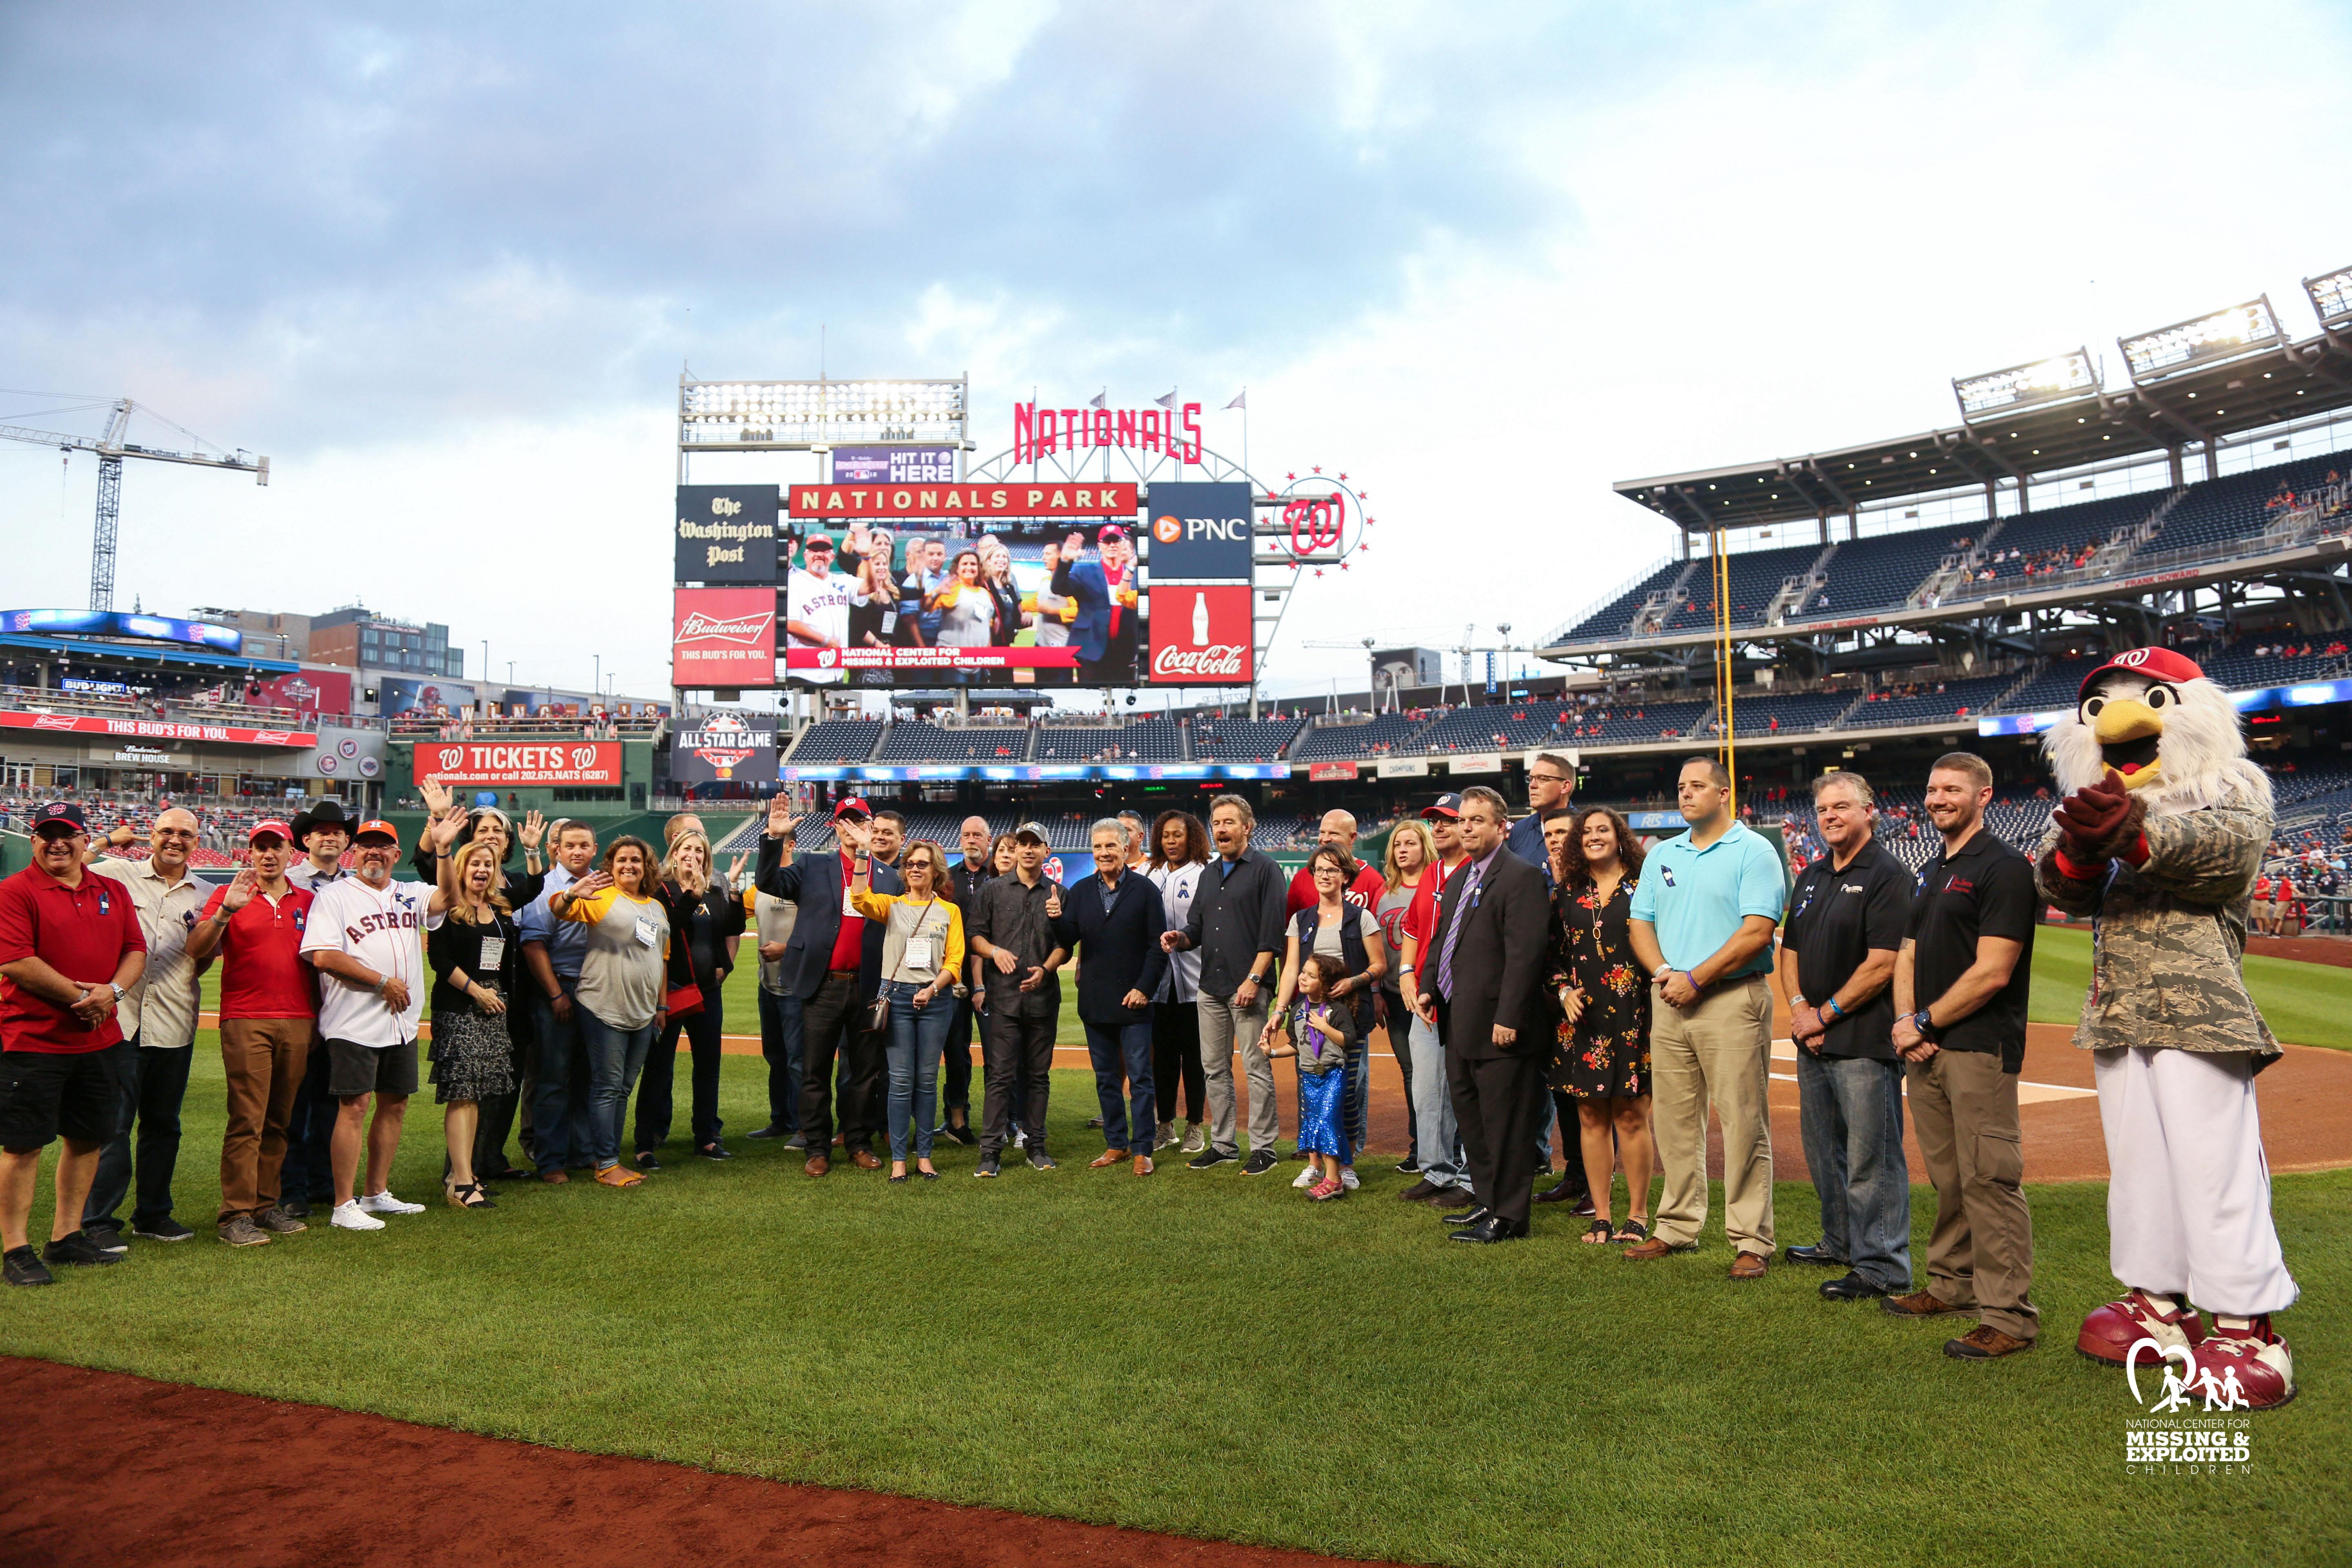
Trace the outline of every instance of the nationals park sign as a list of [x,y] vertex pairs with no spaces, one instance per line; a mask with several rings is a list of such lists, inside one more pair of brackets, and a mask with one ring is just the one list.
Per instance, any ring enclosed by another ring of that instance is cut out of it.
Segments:
[[413,752],[413,781],[419,784],[436,781],[452,786],[563,785],[619,785],[623,780],[623,745],[619,742],[418,742]]

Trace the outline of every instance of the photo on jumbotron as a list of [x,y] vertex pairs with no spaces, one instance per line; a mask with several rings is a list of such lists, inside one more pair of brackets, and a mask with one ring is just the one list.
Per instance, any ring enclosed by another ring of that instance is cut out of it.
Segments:
[[2352,219],[2340,195],[2352,6],[1394,5],[615,6],[276,7],[188,23],[117,5],[0,11],[9,260],[0,363],[0,1568],[406,1568],[416,1563],[866,1568],[2352,1568]]

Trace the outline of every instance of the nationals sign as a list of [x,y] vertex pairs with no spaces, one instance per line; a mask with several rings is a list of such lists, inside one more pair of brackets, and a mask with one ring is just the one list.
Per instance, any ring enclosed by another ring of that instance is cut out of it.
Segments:
[[672,686],[681,689],[771,687],[776,683],[777,595],[773,587],[676,589]]
[[1131,517],[1138,509],[1138,486],[1132,482],[1085,484],[983,483],[938,485],[793,485],[789,491],[789,515],[794,519],[910,518],[963,516],[1021,518],[1095,517]]
[[567,785],[618,785],[623,782],[621,742],[418,742],[413,752],[413,779],[419,784],[436,780],[450,786]]
[[1150,665],[1147,679],[1150,684],[1249,686],[1254,679],[1252,587],[1244,585],[1150,586]]
[[312,731],[279,731],[175,721],[120,719],[9,710],[0,712],[0,728],[5,728],[157,740],[180,740],[238,744],[306,748],[316,746],[318,736]]

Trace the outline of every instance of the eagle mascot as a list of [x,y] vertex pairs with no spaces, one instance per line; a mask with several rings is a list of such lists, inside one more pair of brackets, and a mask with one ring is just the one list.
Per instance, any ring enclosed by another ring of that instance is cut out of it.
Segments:
[[2291,1356],[2272,1319],[2297,1298],[2273,1225],[2253,1079],[2282,1052],[2244,987],[2241,971],[2252,889],[2273,829],[2273,791],[2267,775],[2248,758],[2234,704],[2189,658],[2164,647],[2119,652],[2083,681],[2075,712],[2044,734],[2043,750],[2064,796],[2035,855],[2040,892],[2053,907],[2094,919],[2094,967],[2074,1043],[2091,1050],[2109,1167],[2110,1268],[2126,1293],[2089,1315],[2076,1342],[2083,1354],[2113,1364],[2181,1348],[2240,1409],[2284,1405],[2294,1394]]

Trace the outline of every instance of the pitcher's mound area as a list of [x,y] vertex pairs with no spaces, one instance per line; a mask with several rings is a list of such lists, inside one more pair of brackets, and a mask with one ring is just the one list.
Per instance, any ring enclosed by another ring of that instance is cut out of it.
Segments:
[[12,1566],[239,1564],[248,1568],[434,1563],[797,1563],[995,1568],[1325,1568],[1344,1560],[877,1494],[771,1482],[650,1461],[573,1453],[340,1411],[16,1358],[0,1358],[20,1436],[0,1447],[0,1558]]

